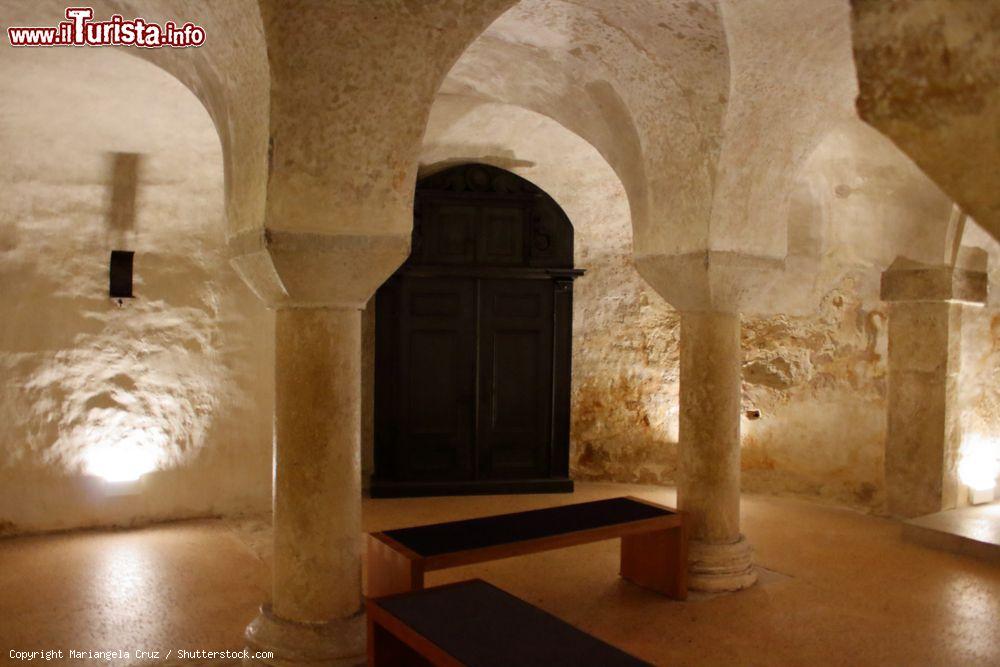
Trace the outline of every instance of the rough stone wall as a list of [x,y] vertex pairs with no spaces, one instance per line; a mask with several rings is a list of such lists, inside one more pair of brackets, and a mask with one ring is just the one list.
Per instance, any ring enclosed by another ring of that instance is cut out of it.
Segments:
[[[752,491],[801,494],[862,508],[875,508],[882,500],[882,448],[885,424],[885,313],[878,303],[868,302],[858,294],[857,279],[848,278],[829,292],[814,315],[743,318],[743,489]],[[677,421],[679,316],[653,294],[632,291],[627,298],[615,298],[623,263],[590,264],[591,291],[603,294],[590,307],[595,311],[605,304],[614,306],[579,329],[574,343],[573,446],[574,475],[581,479],[612,479],[616,481],[673,484],[677,477]],[[644,325],[639,331],[630,331],[614,312]]]
[[[632,260],[631,231],[626,224],[607,225],[609,218],[628,214],[616,191],[606,198],[604,210],[582,207],[571,218],[577,231],[577,266],[587,269],[587,275],[576,282],[574,299],[573,374],[571,417],[571,468],[577,479],[603,479],[647,483],[674,483],[677,461],[680,316],[639,277]],[[566,201],[567,212],[575,207]]]
[[[771,293],[776,310],[787,314],[743,317],[743,488],[750,491],[796,494],[873,511],[885,509],[884,455],[887,399],[888,306],[879,299],[880,273],[898,256],[939,265],[952,260],[958,243],[988,249],[993,283],[1000,275],[1000,251],[996,242],[971,221],[960,239],[947,223],[951,202],[888,141],[856,122],[834,127],[804,167],[791,198],[786,280]],[[589,254],[609,261],[590,261],[589,283],[580,282],[583,312],[595,315],[578,317],[574,372],[574,468],[577,478],[663,483],[675,482],[676,463],[679,319],[653,294],[628,280],[626,239],[606,234],[590,238],[602,251]],[[983,465],[1000,454],[1000,397],[996,381],[1000,366],[1000,323],[994,295],[986,308],[963,306],[959,400],[963,432],[962,456]],[[629,331],[626,322],[639,322],[640,331]]]
[[743,375],[744,409],[760,411],[760,418],[743,418],[743,486],[746,490],[811,495],[850,506],[876,508],[882,501],[886,387],[886,310],[882,304],[862,297],[859,277],[848,276],[824,295],[818,309],[811,316],[748,318],[743,322]]
[[[0,356],[0,533],[121,523],[266,509],[270,496],[270,421],[273,380],[272,319],[228,265],[225,246],[223,162],[218,135],[202,105],[184,86],[154,66],[119,52],[96,50],[6,50],[0,68],[3,155],[0,171],[0,311],[3,319]],[[119,306],[108,297],[108,261],[110,249],[135,250],[135,299]],[[133,223],[129,224],[128,197],[115,197],[114,153],[138,154]],[[93,473],[121,464],[153,469],[133,485],[111,487]]]

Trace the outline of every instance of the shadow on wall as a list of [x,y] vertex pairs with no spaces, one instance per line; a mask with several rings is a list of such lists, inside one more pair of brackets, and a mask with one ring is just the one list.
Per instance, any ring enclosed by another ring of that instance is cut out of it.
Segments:
[[109,160],[109,179],[111,184],[108,211],[108,230],[123,232],[133,231],[135,227],[136,206],[142,156],[138,153],[120,152],[113,152],[108,154]]
[[[445,170],[451,167],[472,163],[480,163],[489,165],[517,173],[517,169],[529,169],[536,166],[535,162],[528,160],[518,159],[512,151],[499,148],[492,152],[484,151],[483,155],[475,155],[475,157],[456,157],[438,161],[431,164],[421,164],[418,173],[418,179],[426,177]],[[463,150],[467,150],[468,146],[441,147],[455,155],[462,155]]]

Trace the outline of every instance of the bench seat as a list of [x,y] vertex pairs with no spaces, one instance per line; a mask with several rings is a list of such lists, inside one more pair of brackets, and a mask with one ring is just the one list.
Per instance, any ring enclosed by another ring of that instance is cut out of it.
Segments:
[[685,599],[687,594],[687,528],[682,512],[634,497],[621,497],[597,501],[387,531],[369,534],[367,548],[368,596],[378,597],[422,588],[425,572],[611,539],[621,538],[621,575],[635,583],[678,599]]
[[486,582],[477,579],[367,601],[369,667],[410,666],[428,665],[447,667],[643,667],[650,665],[566,623],[554,616]]

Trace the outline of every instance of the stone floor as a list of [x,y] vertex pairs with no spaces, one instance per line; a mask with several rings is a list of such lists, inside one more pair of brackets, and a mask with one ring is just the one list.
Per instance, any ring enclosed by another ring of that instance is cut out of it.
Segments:
[[1000,565],[1000,501],[987,504],[940,512],[906,521],[904,525],[904,537],[909,540],[926,546],[985,559]]
[[[744,528],[757,550],[763,580],[756,588],[734,595],[698,596],[680,604],[626,584],[616,576],[617,543],[605,542],[429,575],[430,585],[478,575],[653,663],[679,665],[1000,665],[1000,568],[978,559],[930,549],[902,540],[900,523],[795,500],[744,496]],[[262,518],[236,521],[207,520],[160,525],[131,531],[71,533],[0,540],[0,661],[10,663],[9,650],[128,650],[130,660],[92,661],[88,664],[136,664],[135,650],[161,651],[161,665],[167,651],[239,649],[242,629],[267,591],[269,529]],[[666,488],[582,483],[574,496],[470,497],[365,501],[365,526],[367,531],[630,493],[672,505],[673,492]]]

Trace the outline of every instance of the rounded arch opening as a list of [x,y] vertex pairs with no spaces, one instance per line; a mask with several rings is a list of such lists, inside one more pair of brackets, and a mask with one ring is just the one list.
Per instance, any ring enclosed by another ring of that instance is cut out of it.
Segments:
[[[80,54],[87,51],[99,51],[142,61],[158,69],[184,86],[198,101],[211,120],[222,149],[225,208],[224,230],[231,235],[263,226],[267,175],[269,69],[257,3],[247,7],[237,3],[216,3],[199,7],[196,14],[191,14],[192,6],[181,0],[166,0],[142,6],[142,19],[154,23],[194,21],[205,28],[209,38],[201,47],[177,49],[147,49],[130,47],[27,49],[41,58],[40,50],[65,51]],[[8,25],[42,26],[53,25],[65,19],[66,3],[55,0],[37,0],[33,2],[3,2],[4,16]],[[137,14],[137,8],[119,0],[106,0],[93,3],[94,21],[105,20],[113,14],[131,17]],[[4,60],[10,60],[18,49],[6,45],[2,48]]]
[[408,259],[378,291],[375,298],[374,413],[374,468],[370,489],[373,497],[496,492],[565,492],[574,488],[569,473],[569,452],[573,281],[583,272],[573,269],[573,226],[563,209],[539,187],[510,171],[474,162],[450,167],[420,179],[416,186],[412,251]]

